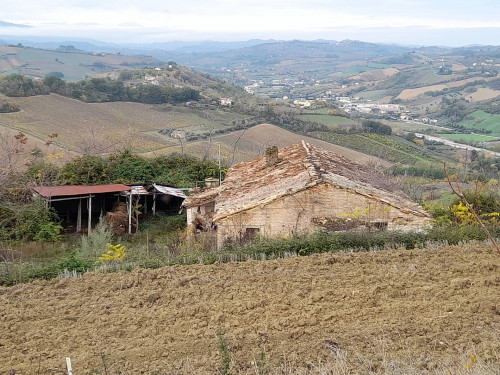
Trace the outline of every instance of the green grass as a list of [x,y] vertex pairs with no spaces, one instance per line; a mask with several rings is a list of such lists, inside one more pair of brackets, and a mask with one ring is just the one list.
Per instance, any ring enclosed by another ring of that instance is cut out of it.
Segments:
[[71,53],[65,53],[38,49],[26,48],[19,48],[17,51],[17,56],[27,63],[21,69],[21,71],[30,70],[36,67],[43,77],[47,73],[56,71],[64,73],[64,80],[74,81],[82,79],[87,75],[92,75],[96,73],[90,65],[96,60],[91,61],[86,55]]
[[386,90],[373,90],[369,91],[364,91],[358,94],[362,97],[362,98],[370,100],[379,100],[385,97],[387,94]]
[[391,121],[389,125],[393,128],[393,132],[395,130],[403,130],[407,131],[412,132],[422,133],[426,131],[432,131],[433,133],[437,129],[433,126],[429,126],[425,124],[421,123],[412,122],[396,121]]
[[339,124],[340,125],[355,125],[359,123],[351,119],[345,117],[339,116],[334,116],[319,114],[321,115],[307,115],[301,115],[300,118],[306,121],[316,122],[322,124],[326,125],[333,128],[337,128]]
[[[224,263],[238,261],[275,259],[297,255],[308,255],[316,253],[348,251],[367,251],[373,249],[381,249],[405,247],[409,249],[425,247],[428,242],[445,242],[452,244],[475,240],[487,240],[486,234],[479,226],[448,227],[434,227],[425,232],[421,231],[415,232],[382,231],[372,232],[338,232],[328,233],[316,232],[302,237],[264,239],[245,245],[233,243],[217,250],[212,237],[187,238],[185,232],[179,227],[185,223],[185,216],[168,218],[169,224],[162,224],[154,221],[143,227],[141,234],[126,238],[112,240],[113,245],[119,243],[125,246],[125,258],[119,262],[106,262],[98,259],[99,255],[107,251],[103,244],[110,240],[110,236],[102,231],[95,231],[88,237],[82,237],[82,244],[74,246],[66,255],[48,259],[34,259],[0,263],[0,285],[11,285],[28,282],[39,279],[50,279],[68,274],[81,274],[88,271],[109,272],[139,268],[156,268],[175,265]],[[500,227],[489,228],[494,236],[500,235]],[[159,225],[164,225],[165,231],[161,231]]]
[[390,68],[393,66],[389,64],[376,63],[372,62],[367,64],[360,65],[356,65],[340,68],[342,70],[329,75],[329,77],[348,77],[359,74],[364,72],[373,70]]
[[440,137],[451,139],[449,140],[459,141],[482,142],[495,141],[499,139],[492,136],[488,136],[476,134],[439,134]]
[[24,65],[13,69],[17,73],[42,77],[51,72],[60,72],[64,74],[64,79],[70,81],[77,81],[83,79],[87,76],[91,76],[105,71],[92,65],[96,62],[100,62],[112,68],[104,70],[111,70],[124,68],[121,64],[124,62],[129,64],[143,66],[154,60],[146,57],[142,58],[130,56],[119,56],[115,55],[95,56],[89,53],[72,53],[31,48],[19,48],[15,47],[16,57],[20,60],[24,61]]
[[488,130],[492,131],[491,135],[500,136],[500,115],[496,115],[490,114],[481,110],[477,110],[469,115],[468,118],[472,117],[472,119],[467,119],[460,122],[459,124],[472,129],[476,128]]

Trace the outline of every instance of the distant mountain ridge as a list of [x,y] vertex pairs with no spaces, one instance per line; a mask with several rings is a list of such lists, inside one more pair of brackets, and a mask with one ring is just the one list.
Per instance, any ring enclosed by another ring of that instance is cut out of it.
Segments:
[[12,27],[25,28],[29,28],[32,26],[27,25],[11,23],[10,22],[2,21],[0,19],[0,27]]

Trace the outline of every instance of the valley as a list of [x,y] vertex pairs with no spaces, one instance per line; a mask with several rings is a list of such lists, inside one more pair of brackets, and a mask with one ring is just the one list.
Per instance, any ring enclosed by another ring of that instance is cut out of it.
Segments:
[[[6,43],[0,49],[0,374],[65,373],[65,358],[70,356],[75,374],[326,374],[497,374],[500,363],[499,249],[485,239],[500,236],[500,109],[499,46],[440,47],[406,46],[350,40],[281,41],[251,40],[244,42],[157,43],[153,46],[103,45],[79,42]],[[442,164],[463,189],[463,198],[452,193]],[[217,237],[224,225],[236,234],[222,241]],[[264,222],[274,224],[278,235],[268,239]],[[75,195],[72,190],[86,186],[86,194]],[[226,210],[225,222],[212,219]],[[251,212],[261,223],[248,223]],[[312,230],[300,232],[299,221]],[[67,188],[71,195],[52,193]]]

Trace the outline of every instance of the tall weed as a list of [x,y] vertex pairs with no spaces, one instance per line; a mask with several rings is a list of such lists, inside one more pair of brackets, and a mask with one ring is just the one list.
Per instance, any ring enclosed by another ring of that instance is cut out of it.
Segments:
[[113,239],[113,235],[111,225],[107,222],[101,219],[92,232],[87,235],[82,236],[80,245],[77,250],[77,256],[87,259],[97,259],[100,255],[106,251],[107,247],[107,243],[110,243]]

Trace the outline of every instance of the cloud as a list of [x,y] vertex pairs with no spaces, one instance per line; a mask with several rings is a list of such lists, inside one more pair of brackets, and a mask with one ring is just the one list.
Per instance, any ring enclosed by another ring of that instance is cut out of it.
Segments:
[[[75,34],[86,35],[90,33],[106,38],[122,33],[123,38],[130,31],[134,40],[153,41],[162,37],[190,39],[208,36],[235,40],[243,36],[273,38],[277,35],[294,35],[297,39],[309,34],[329,38],[333,31],[341,29],[356,35],[365,30],[388,28],[409,28],[419,25],[423,28],[440,29],[477,29],[486,27],[496,31],[500,24],[500,12],[496,2],[491,0],[477,0],[473,2],[450,0],[378,0],[359,0],[355,2],[332,0],[310,0],[306,1],[290,0],[255,0],[251,1],[231,0],[193,0],[186,2],[167,0],[151,0],[146,3],[135,0],[63,0],[24,0],[13,5],[7,4],[2,6],[3,19],[9,22],[36,26],[36,33]],[[396,38],[398,33],[384,37]],[[414,35],[414,40],[418,39],[420,35]]]

